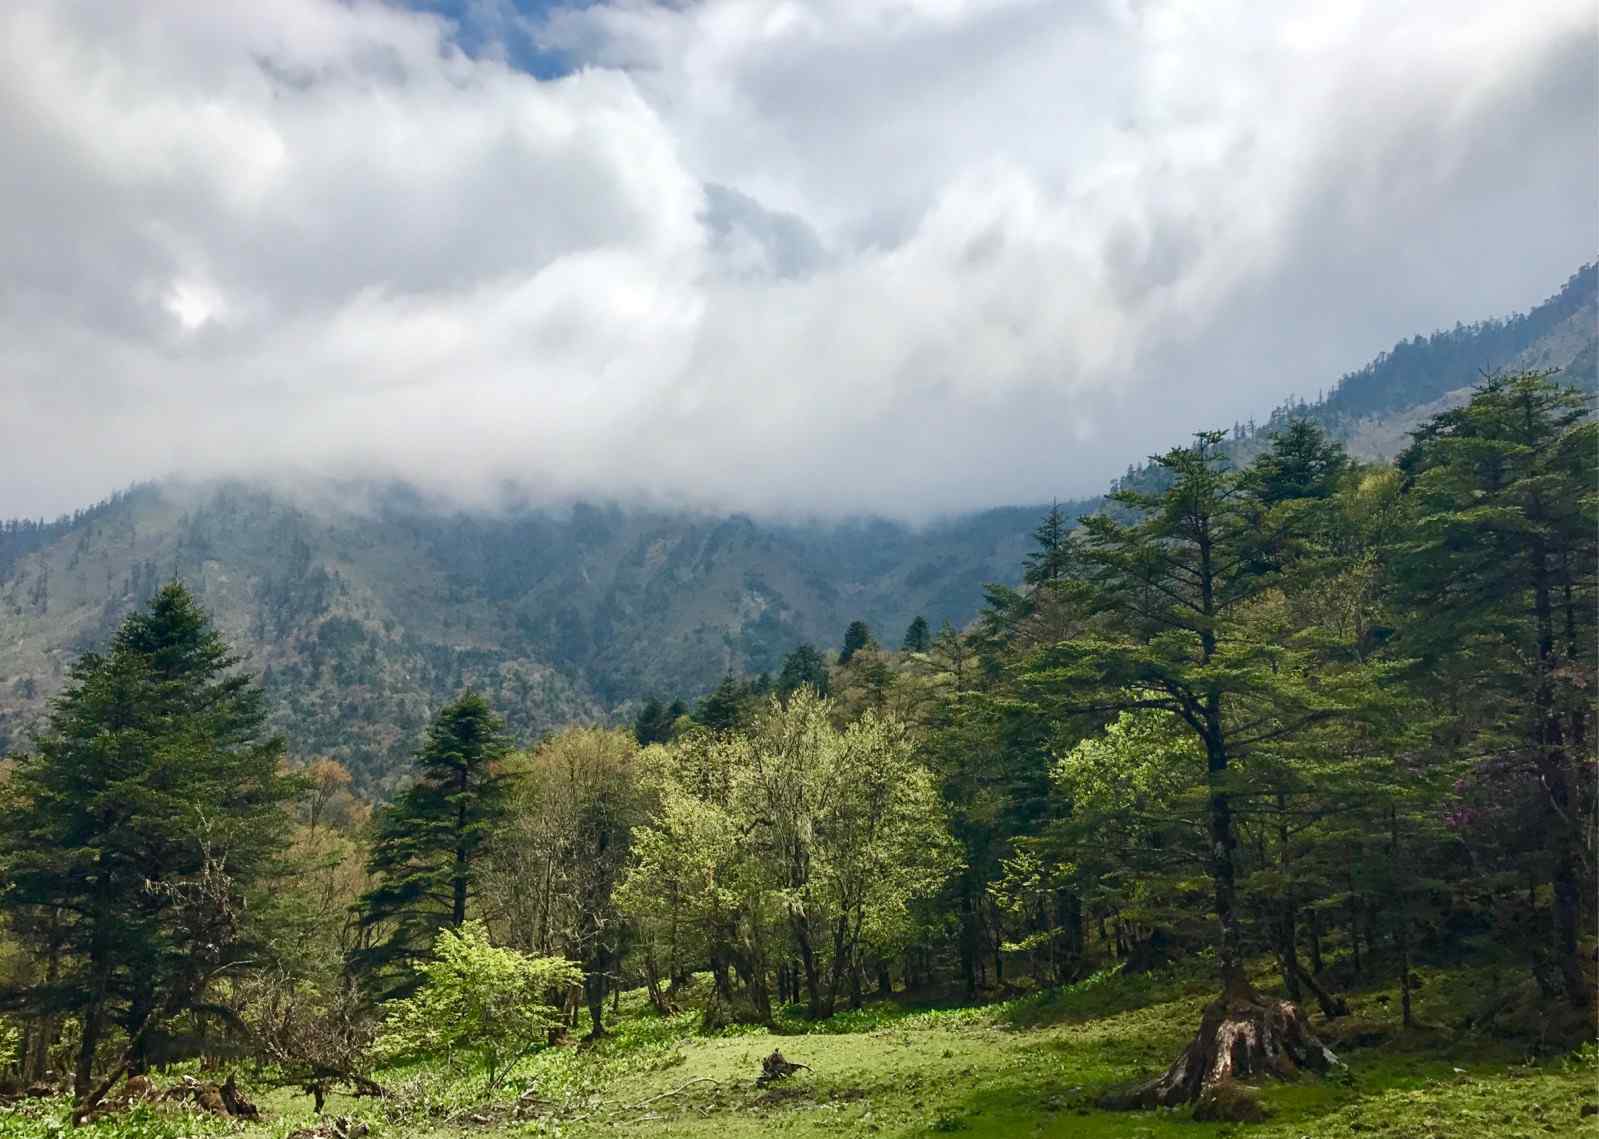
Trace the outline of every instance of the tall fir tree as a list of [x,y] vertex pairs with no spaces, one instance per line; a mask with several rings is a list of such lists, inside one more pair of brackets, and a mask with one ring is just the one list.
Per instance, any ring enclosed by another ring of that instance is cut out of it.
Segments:
[[1555,384],[1546,373],[1497,376],[1479,387],[1468,405],[1440,414],[1420,429],[1400,460],[1420,516],[1415,532],[1395,550],[1397,576],[1411,615],[1402,638],[1430,684],[1453,692],[1455,732],[1497,759],[1479,772],[1480,794],[1502,806],[1507,794],[1527,805],[1530,825],[1513,825],[1510,853],[1551,887],[1550,936],[1537,955],[1575,1007],[1591,1007],[1592,988],[1579,956],[1580,931],[1592,928],[1596,781],[1591,744],[1596,672],[1595,607],[1599,594],[1599,548],[1595,511],[1599,433],[1587,395]]
[[786,698],[805,686],[822,696],[827,696],[831,687],[827,666],[820,652],[811,644],[801,644],[785,658],[777,683],[778,694]]
[[[121,625],[107,653],[81,656],[30,752],[19,756],[5,791],[0,847],[5,883],[0,905],[14,924],[49,915],[51,965],[46,980],[17,994],[22,1006],[43,1020],[70,1014],[80,1026],[72,1084],[81,1104],[92,1104],[122,1069],[142,1070],[164,1026],[202,1001],[210,985],[238,972],[251,954],[248,897],[276,865],[286,831],[284,811],[297,786],[279,773],[282,741],[268,733],[261,693],[186,588],[173,582]],[[113,1031],[121,1035],[120,1059],[99,1091],[92,1090],[98,1062]]]
[[712,692],[701,701],[695,712],[695,719],[703,726],[717,732],[726,732],[736,730],[742,722],[747,691],[745,686],[729,672]]
[[869,626],[863,620],[854,620],[847,626],[838,660],[839,665],[847,665],[856,653],[872,645],[873,639]]
[[426,956],[442,928],[459,929],[467,918],[481,862],[490,841],[506,813],[509,788],[502,762],[511,749],[504,725],[480,694],[469,691],[437,714],[417,755],[418,776],[406,792],[380,815],[367,869],[377,882],[358,902],[360,924],[377,938],[357,952],[353,964],[377,984],[401,992],[414,980],[395,971]]
[[[1038,651],[1025,675],[1023,691],[1048,720],[1148,710],[1163,713],[1186,731],[1203,771],[1208,856],[1222,996],[1206,1010],[1199,1033],[1166,1073],[1133,1093],[1136,1102],[1167,1105],[1192,1101],[1214,1080],[1268,1070],[1278,1062],[1321,1067],[1327,1057],[1296,1007],[1265,1002],[1246,975],[1239,886],[1238,811],[1246,764],[1261,751],[1274,751],[1328,717],[1345,710],[1330,678],[1311,675],[1307,653],[1257,635],[1252,611],[1277,583],[1270,552],[1276,536],[1244,474],[1231,465],[1222,448],[1223,432],[1201,432],[1193,444],[1153,458],[1165,489],[1152,492],[1124,488],[1110,497],[1114,509],[1082,520],[1088,537],[1082,553],[1090,578],[1089,610],[1098,614],[1098,630]],[[1249,1040],[1249,1047],[1230,1048],[1228,1039]]]

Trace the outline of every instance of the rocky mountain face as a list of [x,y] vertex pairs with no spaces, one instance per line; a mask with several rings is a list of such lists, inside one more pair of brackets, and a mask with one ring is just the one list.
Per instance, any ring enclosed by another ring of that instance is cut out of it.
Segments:
[[[237,483],[146,485],[51,524],[9,523],[0,528],[0,752],[19,746],[76,655],[102,645],[123,616],[173,576],[191,584],[267,687],[276,723],[300,754],[336,756],[377,794],[395,785],[431,711],[468,685],[485,691],[524,743],[563,723],[627,717],[645,695],[695,697],[727,673],[772,672],[801,641],[834,650],[848,622],[862,618],[891,645],[915,616],[962,625],[980,606],[984,582],[1014,580],[1043,505],[1002,508],[919,529],[877,519],[837,524],[796,524],[581,504],[561,511],[441,512],[406,487],[344,486],[287,491]],[[1343,380],[1315,406],[1291,400],[1254,430],[1236,429],[1232,449],[1241,462],[1265,444],[1274,423],[1295,415],[1313,416],[1364,458],[1390,458],[1417,422],[1463,399],[1484,370],[1506,367],[1559,368],[1573,382],[1593,388],[1599,342],[1599,271],[1589,264],[1545,304],[1525,314],[1407,340]],[[1096,503],[1065,504],[1071,517]]]

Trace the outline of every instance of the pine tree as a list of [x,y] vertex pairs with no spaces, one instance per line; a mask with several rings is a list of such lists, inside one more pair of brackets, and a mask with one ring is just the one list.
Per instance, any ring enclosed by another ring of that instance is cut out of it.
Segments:
[[481,695],[469,691],[436,715],[417,758],[418,776],[400,799],[382,812],[367,869],[378,883],[358,901],[360,924],[380,938],[357,953],[354,965],[370,977],[403,990],[413,979],[389,976],[389,969],[414,963],[428,952],[441,928],[459,929],[467,918],[483,854],[506,810],[509,786],[501,764],[510,749],[504,726]]
[[816,647],[803,643],[786,657],[777,682],[777,689],[780,696],[786,698],[803,687],[808,687],[821,696],[828,695],[830,687],[827,667]]
[[[261,693],[188,591],[174,582],[121,625],[106,655],[86,654],[77,661],[30,753],[20,756],[6,790],[0,847],[6,882],[0,905],[14,924],[48,913],[54,937],[55,979],[21,993],[24,1005],[37,1016],[73,1015],[81,1025],[73,1088],[86,1111],[122,1069],[143,1070],[152,1040],[163,1026],[201,1000],[212,983],[239,971],[250,951],[244,899],[276,865],[286,831],[284,811],[297,786],[279,774],[282,741],[267,734]],[[98,1091],[92,1090],[97,1053],[114,1026],[125,1043],[121,1061]]]
[[745,687],[729,672],[719,684],[699,705],[695,712],[695,719],[704,726],[714,731],[723,732],[735,730],[742,723],[744,702],[747,694]]
[[1061,581],[1068,575],[1070,562],[1069,523],[1058,502],[1052,502],[1051,508],[1031,536],[1037,548],[1025,557],[1023,581],[1035,587],[1053,585]]
[[[1090,570],[1088,609],[1100,615],[1101,631],[1043,649],[1026,672],[1024,692],[1055,719],[1153,709],[1175,719],[1188,733],[1203,764],[1210,881],[1218,927],[1216,944],[1222,995],[1206,1012],[1198,1035],[1166,1074],[1133,1093],[1134,1102],[1167,1105],[1194,1100],[1213,1079],[1265,1070],[1275,1057],[1315,1067],[1326,1061],[1297,1008],[1267,1005],[1246,977],[1239,894],[1237,805],[1242,765],[1264,747],[1274,748],[1344,708],[1327,677],[1309,677],[1305,653],[1253,635],[1249,611],[1276,583],[1269,555],[1275,539],[1243,474],[1230,467],[1222,450],[1223,432],[1201,432],[1194,444],[1153,458],[1167,488],[1157,493],[1123,489],[1110,497],[1129,522],[1107,512],[1083,519],[1088,538],[1082,555]],[[1251,1041],[1251,1047],[1227,1051],[1222,1043],[1229,1034]]]
[[656,697],[650,696],[634,722],[634,737],[640,745],[669,742],[673,737],[675,719]]
[[1413,614],[1403,640],[1434,688],[1441,682],[1456,694],[1456,706],[1468,710],[1479,749],[1499,758],[1480,775],[1488,799],[1523,798],[1539,818],[1531,829],[1516,825],[1517,839],[1537,835],[1524,859],[1552,888],[1552,927],[1546,955],[1574,1007],[1588,1007],[1592,991],[1579,959],[1578,940],[1595,893],[1590,847],[1596,791],[1591,739],[1596,662],[1594,622],[1599,554],[1594,507],[1599,432],[1584,394],[1553,384],[1545,373],[1496,377],[1479,388],[1468,405],[1439,415],[1415,433],[1414,443],[1400,459],[1421,515],[1415,534],[1395,551],[1401,591]]
[[847,665],[857,652],[873,644],[873,640],[869,627],[864,621],[856,620],[850,623],[845,632],[838,660],[839,665]]
[[907,628],[902,643],[902,651],[916,653],[924,653],[928,651],[931,645],[931,636],[930,627],[925,617],[918,615],[912,621]]
[[1257,495],[1264,504],[1269,505],[1291,500],[1324,499],[1332,495],[1349,464],[1344,448],[1314,423],[1305,419],[1296,419],[1272,438],[1271,448],[1252,464],[1250,477]]

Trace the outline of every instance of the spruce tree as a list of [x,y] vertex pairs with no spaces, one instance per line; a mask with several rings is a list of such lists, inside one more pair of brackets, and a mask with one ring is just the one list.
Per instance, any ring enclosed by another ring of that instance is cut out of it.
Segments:
[[[153,1040],[169,1022],[202,1000],[211,984],[237,972],[251,954],[246,898],[276,865],[286,831],[284,809],[297,786],[278,772],[283,742],[267,733],[261,692],[183,585],[173,582],[122,624],[106,653],[80,657],[29,753],[19,756],[5,792],[0,844],[6,882],[0,905],[13,925],[25,925],[45,914],[52,934],[53,978],[18,993],[22,1006],[38,1017],[74,1016],[80,1027],[72,1087],[86,1111],[122,1069],[143,1070]],[[120,1029],[121,1059],[98,1091],[91,1091],[102,1044]]]
[[856,653],[872,644],[873,640],[869,627],[864,621],[856,620],[850,623],[846,629],[838,661],[839,665],[847,665]]
[[828,696],[830,687],[827,667],[819,651],[811,644],[802,644],[786,657],[777,682],[778,693],[785,699],[803,687],[809,687],[821,696]]
[[701,701],[695,712],[695,719],[705,727],[718,732],[732,731],[739,727],[742,721],[746,688],[729,672],[714,690]]
[[912,620],[907,628],[902,643],[902,651],[917,653],[924,653],[928,651],[931,645],[931,634],[929,625],[925,617],[919,615]]
[[481,695],[469,691],[437,714],[417,755],[418,776],[403,795],[381,813],[367,869],[377,882],[358,902],[360,924],[378,938],[357,953],[354,964],[371,978],[402,991],[413,979],[388,975],[396,967],[412,964],[427,954],[441,929],[459,929],[466,920],[485,849],[505,815],[509,788],[501,763],[511,748],[503,724]]
[[640,745],[669,742],[673,735],[673,726],[675,718],[669,715],[668,711],[655,696],[650,696],[634,722],[634,737]]
[[[1199,1033],[1166,1074],[1132,1093],[1134,1102],[1168,1105],[1194,1100],[1211,1080],[1265,1070],[1273,1061],[1319,1066],[1326,1058],[1296,1007],[1269,1004],[1255,992],[1246,975],[1239,892],[1238,804],[1244,765],[1262,749],[1276,750],[1320,721],[1345,710],[1334,677],[1311,676],[1307,652],[1257,636],[1251,611],[1275,584],[1273,527],[1243,473],[1231,467],[1221,447],[1224,432],[1201,432],[1193,444],[1153,458],[1161,491],[1120,490],[1110,497],[1121,517],[1105,512],[1082,520],[1088,536],[1082,554],[1091,575],[1087,609],[1098,616],[1099,630],[1038,651],[1027,670],[1022,691],[1046,718],[1103,717],[1129,711],[1158,710],[1183,727],[1202,766],[1209,864],[1222,997],[1206,1010]],[[1227,1038],[1249,1039],[1250,1047],[1228,1050]]]
[[1057,584],[1067,576],[1070,562],[1069,523],[1058,502],[1053,502],[1050,509],[1032,534],[1036,549],[1025,557],[1023,578],[1027,584],[1036,586]]
[[1426,686],[1451,692],[1461,735],[1473,737],[1477,753],[1495,756],[1474,781],[1481,799],[1497,809],[1519,799],[1531,813],[1531,825],[1512,823],[1507,843],[1526,869],[1551,884],[1551,931],[1538,963],[1547,962],[1574,1007],[1590,1007],[1592,992],[1579,956],[1580,931],[1590,927],[1595,886],[1590,850],[1596,790],[1592,746],[1596,598],[1599,594],[1599,554],[1594,507],[1599,436],[1587,396],[1552,382],[1546,373],[1499,376],[1480,386],[1467,406],[1440,414],[1415,433],[1413,444],[1400,459],[1421,517],[1414,533],[1394,551],[1401,593],[1412,615],[1401,637]]

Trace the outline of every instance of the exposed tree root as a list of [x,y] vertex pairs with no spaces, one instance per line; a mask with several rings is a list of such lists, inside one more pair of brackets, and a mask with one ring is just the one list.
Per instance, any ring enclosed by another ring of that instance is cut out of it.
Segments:
[[1102,1106],[1123,1109],[1181,1105],[1197,1101],[1205,1090],[1219,1084],[1254,1076],[1292,1079],[1305,1070],[1321,1073],[1340,1062],[1313,1034],[1306,1019],[1294,1003],[1262,998],[1247,982],[1238,981],[1228,986],[1228,991],[1205,1010],[1199,1030],[1183,1052],[1162,1075],[1143,1084],[1103,1097]]

